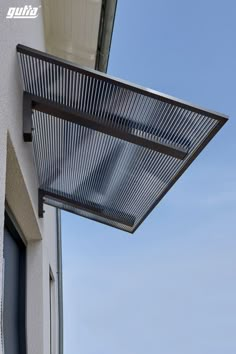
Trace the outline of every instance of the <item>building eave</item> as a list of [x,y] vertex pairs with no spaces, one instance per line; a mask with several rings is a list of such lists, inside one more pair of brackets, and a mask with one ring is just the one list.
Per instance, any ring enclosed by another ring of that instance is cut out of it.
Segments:
[[114,26],[116,12],[117,6],[117,0],[109,0],[111,1],[104,0],[102,6],[100,20],[100,24],[98,42],[96,61],[95,69],[106,73],[107,71],[108,64],[110,52],[112,38]]

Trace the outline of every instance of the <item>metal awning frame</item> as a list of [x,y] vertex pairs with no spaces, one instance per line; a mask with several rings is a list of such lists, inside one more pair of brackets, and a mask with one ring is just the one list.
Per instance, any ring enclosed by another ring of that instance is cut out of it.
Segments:
[[[157,142],[154,138],[148,139],[142,137],[142,134],[132,134],[132,131],[127,132],[116,127],[109,126],[95,119],[95,117],[71,108],[67,106],[42,97],[33,95],[27,92],[23,92],[23,137],[25,142],[32,142],[32,116],[33,110],[39,111],[86,127],[140,146],[160,152],[178,159],[184,160],[188,154],[187,149],[182,148],[169,144]],[[76,72],[89,75],[96,78],[136,92],[158,100],[167,103],[173,104],[178,107],[190,110],[189,111],[206,115],[217,121],[217,124],[211,132],[174,177],[152,206],[142,218],[131,232],[134,233],[139,226],[165,195],[214,136],[228,120],[227,116],[213,111],[207,110],[179,99],[158,92],[150,89],[146,89],[140,86],[131,84],[129,82],[115,78],[88,68],[84,68],[53,56],[19,44],[17,46],[17,52],[29,55],[29,53],[34,57]],[[38,208],[39,217],[43,217],[43,205],[46,196],[53,199],[68,203],[72,206],[96,215],[101,216],[116,222],[121,222],[119,218],[115,218],[108,215],[103,216],[99,214],[99,211],[88,208],[84,205],[79,205],[78,202],[70,200],[68,198],[56,195],[56,194],[39,189]],[[128,216],[126,224],[122,217],[122,223],[128,226],[133,226],[134,222],[132,222]],[[140,125],[140,133],[142,133],[142,125]]]

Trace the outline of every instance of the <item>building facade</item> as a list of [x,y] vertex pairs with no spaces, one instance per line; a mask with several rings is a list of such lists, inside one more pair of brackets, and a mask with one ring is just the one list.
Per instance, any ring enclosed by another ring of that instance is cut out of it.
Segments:
[[[116,1],[101,1],[83,0],[57,3],[56,1],[47,0],[42,3],[37,0],[31,5],[37,9],[37,15],[33,18],[16,18],[12,16],[7,17],[9,9],[13,4],[6,1],[1,4],[0,39],[0,57],[1,69],[0,92],[0,145],[0,280],[1,318],[1,338],[0,353],[11,354],[21,353],[36,354],[61,354],[63,350],[62,280],[60,220],[60,212],[55,208],[45,205],[45,216],[41,220],[38,216],[38,182],[31,143],[24,143],[22,136],[22,100],[23,90],[16,53],[16,45],[20,43],[43,51],[47,51],[53,54],[99,70],[106,71],[116,6]],[[27,4],[21,0],[16,3],[18,14]]]

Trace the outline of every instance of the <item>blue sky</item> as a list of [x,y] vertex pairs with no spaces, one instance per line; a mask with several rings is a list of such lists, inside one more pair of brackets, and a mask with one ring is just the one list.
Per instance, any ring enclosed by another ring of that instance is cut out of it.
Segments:
[[62,216],[63,250],[65,354],[216,354],[236,354],[236,138],[236,47],[235,43],[236,25],[236,3],[232,0],[200,0],[196,1],[178,0],[135,1],[118,0],[118,5],[111,50],[108,73],[229,115],[231,119],[176,184],[133,236],[65,212]]

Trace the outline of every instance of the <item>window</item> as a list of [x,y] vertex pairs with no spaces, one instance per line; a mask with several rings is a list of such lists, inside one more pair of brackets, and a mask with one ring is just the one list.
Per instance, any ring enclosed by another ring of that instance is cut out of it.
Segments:
[[26,247],[9,216],[5,213],[4,240],[4,248],[3,252],[4,258],[4,287],[3,310],[3,325],[4,347],[4,354],[21,354],[26,353],[25,319],[25,296],[26,274]]

